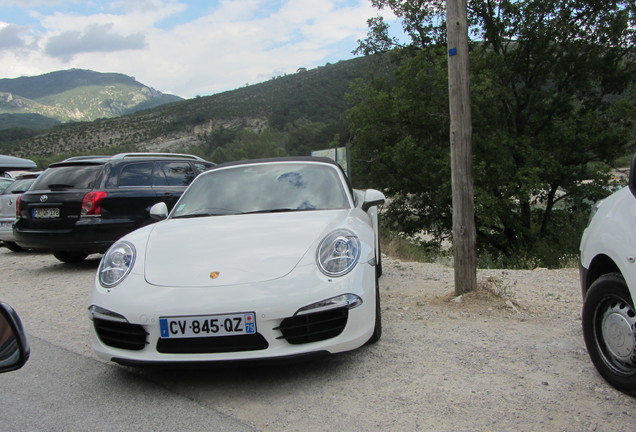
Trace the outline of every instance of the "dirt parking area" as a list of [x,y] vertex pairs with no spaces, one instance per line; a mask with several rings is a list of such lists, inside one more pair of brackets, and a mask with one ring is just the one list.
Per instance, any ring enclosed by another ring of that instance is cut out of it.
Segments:
[[[626,431],[635,428],[636,400],[609,387],[596,372],[585,350],[580,323],[581,299],[577,269],[519,271],[479,270],[478,279],[488,290],[453,299],[453,269],[442,265],[401,262],[384,256],[384,276],[380,279],[384,333],[379,343],[321,361],[283,366],[261,366],[245,368],[181,370],[130,370],[200,403],[251,424],[260,431],[567,431]],[[29,334],[97,361],[88,344],[89,323],[86,311],[91,286],[100,256],[96,255],[80,265],[61,264],[50,255],[39,253],[14,253],[0,247],[0,299],[13,305],[22,316]]]

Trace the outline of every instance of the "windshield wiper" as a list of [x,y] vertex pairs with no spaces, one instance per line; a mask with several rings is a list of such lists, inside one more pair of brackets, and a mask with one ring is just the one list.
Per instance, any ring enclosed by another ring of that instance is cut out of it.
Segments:
[[219,214],[215,213],[193,213],[195,214],[191,214],[181,215],[173,217],[173,219],[189,218],[193,218],[204,217],[215,216]]
[[305,211],[314,210],[316,209],[308,208],[279,208],[275,209],[267,209],[259,210],[248,212],[242,213],[245,214],[250,214],[271,213],[281,213],[288,212]]
[[256,214],[279,213],[303,211],[317,210],[310,208],[276,208],[274,209],[265,209],[246,212],[234,211],[229,211],[223,208],[224,212],[195,213],[175,216],[172,219],[191,218],[203,217],[212,216],[219,216],[243,214]]
[[71,189],[75,187],[74,185],[66,184],[49,184],[48,187],[50,190],[63,189]]
[[208,208],[204,209],[197,209],[200,210],[210,210],[212,211],[203,212],[201,211],[197,213],[192,213],[180,215],[173,217],[173,219],[186,218],[192,218],[214,216],[220,216],[227,215],[242,214],[242,212],[235,210],[231,209],[219,208]]

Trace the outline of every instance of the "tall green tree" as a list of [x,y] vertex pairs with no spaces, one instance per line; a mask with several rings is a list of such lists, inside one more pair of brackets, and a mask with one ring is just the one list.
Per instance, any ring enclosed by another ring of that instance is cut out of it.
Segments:
[[279,132],[271,130],[267,130],[260,133],[248,130],[239,130],[232,141],[215,149],[210,159],[216,163],[222,163],[240,160],[255,159],[286,156],[287,153],[284,147],[284,135]]
[[[478,248],[517,263],[520,257],[539,258],[543,265],[558,265],[557,256],[575,252],[590,201],[602,197],[612,160],[634,150],[636,113],[634,85],[636,78],[634,43],[636,39],[636,5],[631,1],[564,0],[469,1],[474,163]],[[403,44],[391,37],[388,25],[379,17],[371,18],[368,38],[360,42],[359,51],[368,54],[391,50],[398,65],[395,75],[359,83],[350,97],[355,106],[349,113],[357,159],[374,163],[358,168],[377,186],[383,186],[394,200],[389,209],[390,220],[401,232],[414,233],[425,229],[438,240],[451,235],[450,191],[444,5],[441,1],[411,0],[371,0],[376,9],[389,9],[399,18],[410,42]]]

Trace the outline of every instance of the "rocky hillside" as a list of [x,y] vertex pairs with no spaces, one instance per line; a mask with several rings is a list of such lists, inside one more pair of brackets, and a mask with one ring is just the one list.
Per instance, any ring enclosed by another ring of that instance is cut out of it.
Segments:
[[101,118],[92,122],[72,123],[53,128],[45,133],[3,148],[6,154],[25,157],[77,154],[82,153],[105,153],[115,151],[181,151],[209,143],[211,134],[226,130],[245,129],[258,132],[268,129],[283,131],[287,130],[299,121],[331,125],[342,123],[348,106],[345,96],[354,80],[391,68],[385,57],[362,57],[310,70],[301,69],[295,74],[278,77],[266,82],[210,96],[197,98],[111,119]]
[[86,70],[72,69],[74,70],[59,71],[39,76],[10,79],[0,79],[0,115],[11,114],[11,122],[6,121],[9,117],[0,117],[0,130],[14,126],[16,116],[38,114],[49,122],[92,121],[101,118],[112,118],[131,113],[136,111],[182,100],[176,96],[163,94],[138,82],[133,78],[122,74],[110,73],[100,73]]

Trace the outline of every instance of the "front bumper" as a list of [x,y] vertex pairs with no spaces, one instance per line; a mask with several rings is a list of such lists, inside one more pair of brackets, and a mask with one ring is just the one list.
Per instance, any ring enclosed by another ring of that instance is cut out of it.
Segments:
[[[124,364],[183,363],[198,363],[258,360],[276,360],[349,351],[364,345],[372,335],[375,324],[375,267],[369,263],[360,263],[350,274],[338,279],[325,277],[313,266],[295,270],[284,278],[246,285],[198,288],[176,288],[152,286],[144,282],[142,275],[130,275],[120,286],[107,290],[98,285],[93,292],[92,305],[111,311],[127,321],[118,323],[101,317],[92,321],[92,346],[98,357]],[[161,339],[159,321],[161,317],[213,315],[249,311],[256,314],[257,335],[192,338],[185,340]],[[351,309],[343,308],[312,312],[305,315],[295,315],[298,310],[306,306],[342,294],[354,294],[362,299],[362,304]],[[116,336],[130,344],[120,344],[107,336],[110,330],[121,331]]]

